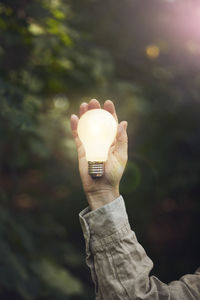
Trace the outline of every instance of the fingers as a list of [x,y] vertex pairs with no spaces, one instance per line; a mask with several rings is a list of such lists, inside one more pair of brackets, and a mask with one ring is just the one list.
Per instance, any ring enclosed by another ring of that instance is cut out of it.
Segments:
[[106,100],[104,104],[104,109],[111,113],[117,122],[118,124],[118,120],[117,115],[115,109],[115,107],[112,101],[110,100]]
[[127,127],[128,123],[126,121],[122,121],[118,126],[118,131],[117,131],[115,147],[114,146],[114,151],[118,153],[122,159],[126,160],[127,158],[128,142],[127,131]]
[[77,115],[73,114],[72,113],[70,123],[72,131],[75,132],[73,131],[77,130],[78,123],[79,119]]
[[77,129],[79,119],[77,115],[73,114],[72,113],[70,122],[72,134],[74,139],[76,143],[77,149],[81,146],[81,142],[78,136]]
[[101,108],[101,106],[98,100],[94,99],[91,99],[89,103],[88,104],[88,109],[96,109]]
[[98,101],[95,99],[91,99],[89,103],[83,102],[80,106],[79,115],[80,117],[87,111],[91,109],[94,109],[101,108],[101,106],[99,102],[100,101]]
[[88,109],[88,104],[85,102],[83,102],[80,106],[79,113],[80,118]]
[[127,131],[126,133],[128,123],[126,122],[128,121],[123,121],[118,125],[118,129],[116,137],[116,142],[122,142],[122,143],[127,141]]
[[[101,108],[101,106],[98,100],[94,99],[92,99],[88,102],[90,103],[83,102],[80,106],[79,116],[81,117],[85,112],[92,109],[96,109]],[[117,113],[116,115],[115,107],[112,101],[110,100],[106,100],[104,104],[104,109],[111,113],[118,123]]]
[[73,114],[71,115],[71,119],[70,121],[72,134],[75,142],[79,158],[79,159],[85,156],[85,151],[80,139],[79,139],[77,131],[77,128],[79,119],[77,115]]

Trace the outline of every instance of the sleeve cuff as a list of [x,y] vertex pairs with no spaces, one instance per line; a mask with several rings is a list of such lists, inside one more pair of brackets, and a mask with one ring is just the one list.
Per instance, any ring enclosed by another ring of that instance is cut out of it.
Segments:
[[79,217],[81,225],[85,239],[91,237],[91,239],[98,240],[103,239],[110,236],[121,229],[126,227],[130,227],[123,197],[121,195],[111,202],[93,211],[91,211],[89,207],[86,208],[80,212]]

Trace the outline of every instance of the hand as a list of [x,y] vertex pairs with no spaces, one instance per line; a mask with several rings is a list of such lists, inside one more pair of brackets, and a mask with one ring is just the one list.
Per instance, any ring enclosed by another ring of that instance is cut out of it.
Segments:
[[[119,184],[126,165],[128,156],[127,153],[128,144],[127,131],[127,121],[122,121],[118,126],[117,134],[115,140],[111,146],[108,155],[108,159],[105,163],[105,173],[101,178],[97,178],[93,179],[88,173],[88,163],[86,159],[84,147],[78,136],[77,131],[77,127],[79,119],[78,116],[73,114],[71,117],[71,128],[73,136],[75,141],[78,154],[79,166],[79,170],[81,178],[84,191],[91,209],[93,210],[106,204],[110,202],[119,196]],[[87,111],[91,109],[101,108],[100,103],[96,99],[92,99],[89,103],[82,103],[80,106],[80,117]],[[104,109],[111,113],[118,123],[118,121],[113,102],[107,99],[104,104]]]

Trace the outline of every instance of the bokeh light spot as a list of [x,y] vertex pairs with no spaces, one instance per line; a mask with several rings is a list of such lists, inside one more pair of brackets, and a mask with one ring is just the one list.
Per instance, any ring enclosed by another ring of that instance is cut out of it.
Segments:
[[28,28],[29,32],[33,34],[34,35],[40,35],[45,33],[44,27],[43,29],[39,24],[33,23],[31,23]]
[[190,52],[192,54],[197,55],[195,54],[200,54],[200,45],[192,41],[189,41],[186,46],[189,53]]
[[60,109],[67,109],[69,106],[69,102],[66,96],[64,95],[56,95],[53,100],[55,108]]
[[36,203],[33,198],[29,195],[24,193],[25,194],[20,194],[14,197],[13,202],[14,207],[17,209],[28,211],[34,209],[36,207]]
[[156,59],[160,54],[160,50],[158,46],[154,45],[150,45],[146,47],[146,54],[148,58],[152,59]]

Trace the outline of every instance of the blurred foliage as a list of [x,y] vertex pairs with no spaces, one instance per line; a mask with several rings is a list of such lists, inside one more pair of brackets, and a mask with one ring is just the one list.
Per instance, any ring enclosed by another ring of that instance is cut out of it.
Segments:
[[188,272],[193,272],[198,265],[200,249],[198,241],[199,231],[198,221],[200,208],[199,199],[200,105],[199,101],[200,87],[200,34],[198,28],[200,6],[196,1],[126,0],[122,2],[91,0],[30,0],[0,0],[0,186],[0,299],[94,299],[93,285],[85,263],[84,243],[78,219],[78,212],[87,205],[81,187],[77,166],[77,158],[69,127],[69,115],[77,111],[80,103],[94,97],[100,100],[114,99],[120,120],[129,120],[129,161],[121,185],[121,192],[125,199],[131,224],[142,244],[155,263],[154,273],[162,280],[171,281]]

